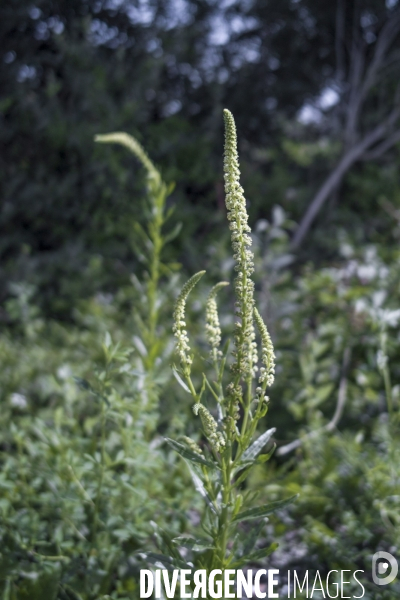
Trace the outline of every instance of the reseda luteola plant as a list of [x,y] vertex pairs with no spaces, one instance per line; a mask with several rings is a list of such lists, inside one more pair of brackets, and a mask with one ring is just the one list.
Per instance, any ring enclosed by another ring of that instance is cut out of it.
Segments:
[[[167,208],[167,199],[175,186],[164,182],[159,171],[155,166],[139,142],[132,136],[124,132],[95,135],[95,142],[110,144],[116,144],[127,148],[143,166],[146,172],[147,190],[147,201],[143,207],[144,221],[143,227],[136,219],[133,224],[133,237],[131,241],[135,247],[136,255],[144,265],[144,273],[143,282],[133,275],[132,280],[138,295],[134,316],[139,335],[133,337],[138,353],[138,366],[136,370],[138,377],[144,380],[139,386],[142,391],[142,407],[148,411],[158,408],[159,392],[157,388],[157,382],[166,376],[159,371],[168,363],[170,349],[168,345],[169,337],[162,329],[160,322],[160,308],[167,303],[167,289],[161,290],[160,280],[163,275],[171,276],[177,265],[164,263],[163,256],[164,247],[178,235],[181,226],[179,222],[168,232],[164,231],[165,225],[173,212],[173,207]],[[156,419],[149,420],[156,424]],[[148,435],[152,432],[148,428]]]
[[[276,548],[276,544],[256,550],[255,543],[260,533],[260,520],[292,501],[294,497],[256,507],[252,506],[251,492],[242,492],[243,483],[254,465],[266,462],[272,455],[274,448],[270,441],[275,429],[269,429],[253,441],[258,425],[268,410],[269,400],[266,390],[274,383],[275,355],[268,329],[255,306],[254,295],[252,242],[244,194],[240,184],[235,123],[231,112],[224,110],[225,134],[224,171],[226,200],[236,274],[234,286],[236,320],[233,337],[233,362],[229,360],[229,341],[221,348],[221,330],[218,316],[216,298],[217,294],[228,282],[222,282],[213,287],[208,297],[206,308],[206,336],[211,349],[210,355],[214,374],[203,374],[202,386],[196,386],[192,378],[193,354],[190,347],[185,316],[187,298],[206,271],[201,271],[192,276],[184,286],[177,299],[174,312],[174,332],[179,363],[174,369],[178,380],[194,400],[193,411],[199,417],[206,442],[202,446],[186,436],[179,441],[168,439],[168,443],[186,460],[196,488],[206,502],[201,528],[208,536],[197,539],[178,538],[169,543],[164,536],[161,545],[164,555],[146,555],[147,559],[157,564],[178,565],[183,563],[177,547],[186,547],[190,551],[194,568],[213,569],[234,569],[266,556]],[[256,528],[240,530],[240,522],[257,519]],[[258,330],[261,342],[261,365],[259,369],[255,325]],[[211,411],[204,402],[207,395],[215,401],[216,411]],[[266,453],[260,454],[269,441],[270,443]]]
[[136,220],[134,227],[136,235],[146,246],[146,251],[139,253],[146,262],[147,271],[146,294],[147,307],[145,320],[141,322],[141,331],[147,350],[150,350],[146,364],[147,369],[153,365],[156,355],[153,350],[156,345],[156,330],[158,319],[157,291],[162,267],[161,260],[161,251],[165,242],[162,235],[162,228],[166,220],[165,210],[166,200],[171,190],[162,180],[160,174],[138,141],[127,133],[121,132],[107,134],[95,135],[95,141],[102,143],[111,143],[121,145],[131,151],[146,169],[148,194],[151,216],[148,220],[148,228],[145,232]]

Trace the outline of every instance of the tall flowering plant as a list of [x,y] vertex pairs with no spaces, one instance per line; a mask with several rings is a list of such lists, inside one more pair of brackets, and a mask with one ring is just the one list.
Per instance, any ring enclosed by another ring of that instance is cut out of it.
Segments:
[[[201,524],[203,534],[199,537],[180,537],[170,541],[164,532],[158,537],[163,554],[146,554],[147,559],[159,565],[181,568],[183,555],[189,568],[212,570],[238,569],[245,564],[265,557],[277,547],[274,543],[262,548],[257,547],[257,540],[260,536],[260,524],[268,515],[292,502],[294,497],[258,506],[253,506],[252,493],[245,490],[245,481],[254,466],[269,461],[275,447],[271,440],[276,429],[271,428],[256,436],[258,426],[267,413],[269,404],[268,389],[274,382],[275,360],[273,345],[266,324],[255,306],[254,296],[252,240],[243,188],[241,188],[235,123],[231,112],[224,109],[225,137],[224,171],[226,203],[236,274],[234,284],[236,321],[233,334],[233,361],[229,354],[229,340],[221,347],[222,337],[217,307],[217,294],[228,282],[220,282],[211,289],[207,300],[205,332],[210,348],[211,373],[204,373],[202,385],[196,386],[192,378],[193,355],[190,346],[185,314],[188,296],[206,272],[201,271],[192,276],[182,289],[177,299],[174,312],[174,330],[178,363],[174,368],[176,377],[183,387],[192,397],[194,413],[200,420],[202,442],[197,442],[188,437],[167,441],[186,461],[196,488],[206,502]],[[253,521],[253,526],[242,528],[243,521]],[[258,329],[259,343],[255,340]]]

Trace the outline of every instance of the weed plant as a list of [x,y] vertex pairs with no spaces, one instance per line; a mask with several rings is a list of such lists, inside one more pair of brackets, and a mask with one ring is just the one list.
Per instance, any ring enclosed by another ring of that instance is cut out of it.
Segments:
[[[45,323],[30,302],[31,291],[20,287],[7,308],[18,327],[13,338],[5,332],[1,339],[0,350],[3,368],[1,390],[5,408],[1,413],[2,438],[0,456],[2,466],[0,516],[0,597],[4,600],[24,599],[97,600],[102,597],[123,598],[135,593],[138,565],[133,555],[148,539],[152,532],[151,520],[167,524],[177,496],[185,507],[190,498],[181,466],[171,459],[166,471],[164,453],[157,433],[160,394],[170,379],[169,357],[173,348],[172,335],[160,318],[163,307],[169,304],[177,265],[163,262],[164,248],[179,231],[179,225],[164,234],[163,227],[174,211],[165,205],[172,186],[167,186],[140,146],[131,137],[100,136],[99,142],[122,142],[129,147],[146,168],[148,187],[142,223],[135,223],[133,237],[137,256],[144,264],[143,276],[132,278],[135,295],[133,322],[118,318],[116,302],[92,301],[78,307],[76,317],[81,329],[66,328],[56,323]],[[181,515],[171,526],[179,531],[184,519]],[[160,277],[171,280],[160,290]]]
[[[172,538],[160,530],[158,537],[162,553],[145,553],[144,557],[149,561],[167,568],[180,568],[183,564],[190,569],[220,570],[222,576],[226,569],[235,570],[267,556],[277,547],[274,542],[263,548],[256,547],[262,531],[261,524],[268,515],[292,502],[295,496],[261,505],[254,505],[254,494],[245,488],[245,482],[253,467],[269,461],[275,446],[271,442],[275,429],[271,428],[256,436],[257,429],[268,412],[269,402],[267,391],[274,381],[275,357],[271,338],[262,317],[255,306],[254,294],[252,241],[245,200],[239,178],[236,130],[232,114],[224,110],[225,134],[224,173],[226,201],[236,275],[234,283],[236,321],[234,326],[232,360],[229,353],[230,339],[223,345],[216,298],[218,294],[228,283],[224,281],[216,284],[209,293],[206,305],[205,333],[209,347],[209,358],[205,359],[201,383],[196,385],[192,377],[194,355],[190,346],[185,313],[188,296],[206,272],[201,271],[192,276],[182,289],[175,304],[173,329],[176,339],[177,365],[173,367],[177,380],[191,397],[194,413],[200,420],[202,433],[200,442],[184,435],[180,440],[166,439],[171,447],[186,461],[196,489],[205,501],[201,520],[201,536]],[[249,521],[254,523],[247,531],[242,524]],[[260,343],[256,343],[256,327],[259,335]]]
[[[167,261],[168,244],[179,232],[179,225],[168,225],[173,214],[168,195],[172,192],[137,141],[123,133],[98,137],[98,142],[119,144],[129,149],[145,168],[148,191],[130,241],[143,268],[132,277],[132,288],[120,290],[115,298],[97,297],[76,305],[74,326],[44,320],[33,303],[34,289],[16,284],[5,309],[11,324],[0,335],[1,382],[0,499],[0,599],[7,600],[130,600],[139,598],[138,573],[146,561],[157,568],[232,569],[265,564],[266,556],[272,565],[294,569],[363,569],[367,600],[374,600],[377,591],[369,577],[371,554],[381,549],[397,554],[399,535],[399,344],[398,251],[384,261],[374,247],[355,249],[342,239],[343,262],[328,269],[316,269],[309,265],[295,276],[286,267],[292,260],[286,243],[291,225],[279,208],[274,209],[272,223],[259,222],[252,237],[248,228],[246,206],[240,183],[233,116],[225,110],[225,190],[236,272],[232,295],[226,281],[214,284],[205,296],[205,323],[192,322],[190,327],[197,344],[190,344],[187,323],[202,302],[187,302],[205,280],[203,271],[194,275],[179,293],[174,312],[174,336],[171,330],[172,303],[177,294],[178,265]],[[265,425],[269,404],[268,391],[274,376],[275,352],[262,316],[269,314],[279,369],[285,373],[274,384],[274,425],[278,426],[279,438]],[[217,298],[235,296],[234,329],[231,344],[226,333],[233,319],[227,314],[219,322]],[[382,599],[392,600],[399,595],[398,582],[382,593]],[[346,393],[339,419],[334,419],[344,379]],[[230,264],[219,242],[214,262]],[[289,509],[286,505],[301,491],[300,499]],[[253,259],[251,242],[255,240],[257,253]],[[254,305],[256,282],[259,311]],[[275,440],[280,444],[271,461]]]
[[[277,452],[276,475],[281,478],[281,484],[292,493],[301,493],[288,518],[277,526],[281,546],[272,559],[283,569],[314,570],[317,563],[321,573],[327,573],[331,568],[361,570],[360,576],[366,591],[365,598],[375,599],[377,587],[371,580],[371,557],[379,549],[398,554],[400,497],[398,461],[396,457],[400,443],[399,428],[398,344],[400,319],[398,285],[400,279],[397,250],[386,263],[376,247],[354,248],[347,238],[341,240],[343,259],[339,264],[321,270],[307,266],[299,276],[275,291],[276,302],[281,299],[275,327],[280,361],[289,377],[288,389],[278,384],[277,392],[294,423],[286,420],[287,427]],[[275,491],[276,482],[265,484],[265,474],[258,472],[251,482],[264,498]],[[399,593],[399,584],[397,580],[386,590],[380,590],[381,597],[391,600]]]

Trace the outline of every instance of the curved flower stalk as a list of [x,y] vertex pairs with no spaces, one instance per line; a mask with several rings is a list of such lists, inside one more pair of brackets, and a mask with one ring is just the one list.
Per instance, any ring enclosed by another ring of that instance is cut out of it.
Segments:
[[149,187],[154,188],[158,188],[162,185],[161,175],[154,165],[141,145],[134,137],[124,132],[115,132],[108,134],[99,134],[94,137],[95,141],[99,143],[112,143],[124,146],[133,153],[142,164],[146,170],[149,184]]
[[[265,323],[254,305],[254,284],[251,278],[254,268],[245,198],[239,180],[239,167],[235,124],[231,112],[224,110],[225,142],[224,168],[226,203],[236,270],[235,289],[235,312],[237,319],[233,334],[234,349],[231,367],[225,374],[225,366],[228,360],[228,342],[223,352],[219,349],[222,337],[216,301],[217,294],[228,282],[221,282],[212,288],[207,298],[205,334],[211,349],[212,362],[217,374],[211,381],[204,372],[202,386],[197,388],[191,377],[193,356],[189,347],[185,316],[185,309],[188,296],[205,271],[198,272],[186,283],[177,299],[174,314],[174,333],[177,339],[176,348],[180,363],[178,380],[195,401],[193,411],[200,419],[205,440],[200,448],[187,437],[184,444],[171,440],[166,440],[187,462],[196,488],[206,503],[201,527],[208,537],[202,541],[186,547],[177,537],[176,544],[185,546],[191,561],[186,568],[217,569],[236,569],[268,555],[277,545],[273,543],[267,548],[254,550],[255,538],[251,543],[242,532],[239,536],[237,528],[241,521],[257,519],[257,531],[264,517],[293,501],[294,497],[283,500],[276,500],[261,506],[253,507],[247,493],[242,494],[242,485],[254,465],[264,463],[271,457],[274,447],[271,441],[275,428],[270,428],[254,439],[257,427],[267,412],[269,400],[265,393],[274,380],[275,358],[272,341]],[[169,565],[182,562],[181,555],[171,556],[171,543],[162,548],[167,554],[163,557],[157,554],[157,561]],[[258,355],[254,324],[260,333],[262,364],[258,374]],[[210,405],[214,400],[216,407],[215,415]],[[268,444],[267,452],[261,453]]]
[[[142,206],[142,218],[140,223],[136,218],[132,225],[133,233],[130,241],[138,258],[144,266],[144,273],[141,279],[132,274],[131,280],[136,291],[138,300],[134,316],[137,332],[133,339],[137,350],[135,369],[139,374],[137,378],[137,392],[141,399],[141,405],[145,410],[143,415],[156,409],[159,401],[159,384],[156,383],[163,369],[168,373],[168,365],[169,353],[168,344],[170,337],[162,326],[160,315],[160,307],[168,305],[171,295],[160,287],[161,277],[166,274],[170,276],[176,268],[176,264],[168,264],[163,262],[163,251],[166,245],[176,237],[180,229],[180,223],[170,231],[165,232],[165,226],[172,211],[167,209],[166,201],[174,186],[165,183],[160,173],[138,141],[129,134],[123,132],[95,135],[95,141],[102,144],[114,144],[122,146],[130,151],[146,170],[147,197]],[[151,418],[146,429],[146,435],[150,436],[156,424],[156,418]],[[160,361],[160,356],[165,359]]]
[[144,210],[145,222],[143,227],[138,221],[134,222],[134,234],[132,241],[138,256],[145,265],[146,270],[144,287],[134,276],[133,280],[141,297],[145,286],[145,300],[143,304],[142,317],[137,316],[146,353],[145,364],[146,369],[152,368],[159,352],[159,335],[157,335],[157,328],[159,324],[159,308],[163,303],[160,298],[160,279],[162,274],[174,270],[175,265],[165,265],[162,261],[162,252],[165,245],[174,239],[180,230],[180,223],[169,233],[164,234],[163,230],[169,215],[166,210],[166,201],[174,186],[166,184],[162,179],[161,175],[139,142],[132,136],[123,132],[95,135],[95,141],[99,143],[120,145],[128,149],[136,157],[146,170],[147,180],[148,203]]

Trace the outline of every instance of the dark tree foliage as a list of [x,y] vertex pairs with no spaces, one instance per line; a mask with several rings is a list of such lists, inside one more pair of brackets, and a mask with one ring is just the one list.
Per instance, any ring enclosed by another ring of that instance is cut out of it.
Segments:
[[[351,41],[355,28],[362,34],[367,53],[373,53],[376,33],[394,9],[388,3],[368,1],[322,3],[315,0],[239,0],[225,4],[214,0],[159,0],[115,2],[95,0],[15,0],[0,7],[0,98],[1,180],[0,247],[2,294],[7,294],[7,281],[27,280],[39,286],[46,309],[62,315],[74,298],[127,281],[130,271],[136,267],[128,241],[132,220],[140,215],[141,180],[126,155],[94,147],[93,134],[124,129],[139,137],[168,180],[179,182],[174,201],[180,203],[187,236],[180,239],[188,263],[193,253],[191,235],[203,235],[223,214],[220,149],[222,137],[221,110],[226,105],[234,112],[241,135],[244,177],[251,202],[252,217],[267,216],[272,204],[285,202],[287,188],[297,187],[297,201],[289,208],[299,220],[333,158],[305,170],[283,147],[283,138],[313,142],[323,135],[334,141],[342,130],[342,113],[348,98],[346,84],[352,56]],[[334,86],[340,98],[334,109],[319,111],[330,116],[305,128],[295,120],[305,103],[317,103],[322,90]],[[381,87],[369,101],[364,121],[368,121],[382,99]],[[388,81],[393,88],[398,71],[393,63]]]

